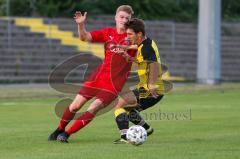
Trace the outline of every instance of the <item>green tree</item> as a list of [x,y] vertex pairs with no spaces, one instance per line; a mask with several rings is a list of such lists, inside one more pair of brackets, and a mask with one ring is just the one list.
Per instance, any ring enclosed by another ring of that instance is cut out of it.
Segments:
[[224,20],[233,21],[237,21],[235,20],[239,21],[240,19],[240,0],[222,0],[222,16]]
[[0,0],[0,16],[2,16],[6,15],[6,5],[5,0]]
[[32,12],[31,4],[31,0],[10,0],[10,15],[13,16],[30,16]]
[[[118,6],[123,4],[127,4],[132,6],[134,10],[135,14],[134,16],[150,20],[170,20],[188,22],[196,22],[198,17],[198,0],[110,0],[106,1],[100,0],[66,0],[62,1],[58,0],[9,0],[11,3],[11,16],[28,16],[35,15],[47,17],[72,17],[76,10],[83,11],[88,11],[91,16],[95,15],[104,14],[115,14],[115,11]],[[222,14],[223,20],[236,21],[240,21],[240,0],[222,0]],[[0,15],[6,15],[6,0],[0,0]]]
[[76,5],[76,2],[72,0],[58,1],[60,0],[36,0],[35,5],[36,7],[36,11],[39,15],[49,17],[67,17],[72,16],[74,9]]

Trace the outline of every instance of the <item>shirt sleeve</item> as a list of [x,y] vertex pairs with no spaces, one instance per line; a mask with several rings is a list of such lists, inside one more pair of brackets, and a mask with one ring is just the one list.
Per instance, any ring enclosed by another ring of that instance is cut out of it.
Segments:
[[105,29],[97,30],[90,32],[90,33],[92,37],[92,42],[105,42],[106,40],[105,36],[106,37],[107,30],[105,27]]
[[147,44],[149,45],[144,45],[141,51],[142,51],[143,60],[149,62],[157,62],[157,60],[156,53],[151,45],[152,44]]

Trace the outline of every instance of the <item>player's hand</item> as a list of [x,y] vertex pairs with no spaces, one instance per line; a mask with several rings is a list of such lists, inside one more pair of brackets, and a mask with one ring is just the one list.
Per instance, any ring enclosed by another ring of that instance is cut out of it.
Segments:
[[138,46],[136,45],[129,45],[127,49],[130,50],[130,49],[133,50],[137,50],[138,48]]
[[127,47],[128,46],[117,44],[113,44],[109,47],[112,49],[120,50],[119,51],[119,53],[125,51],[126,51]]
[[126,59],[126,61],[130,62],[134,62],[135,60],[135,58],[130,56],[130,54],[129,56],[127,52],[129,47],[128,45],[111,44],[110,46],[110,50],[113,52],[118,54],[122,56]]
[[157,98],[159,95],[157,91],[157,87],[156,86],[152,84],[148,84],[148,88],[151,94],[154,98]]
[[121,55],[126,59],[127,62],[134,62],[134,58],[127,54],[129,53],[125,52]]
[[127,62],[134,62],[135,58],[130,56],[127,52],[127,50],[120,50],[122,49],[118,50],[117,54],[118,54],[124,57]]
[[80,11],[76,11],[74,17],[75,21],[77,24],[81,24],[85,22],[87,14],[87,11],[86,13],[85,11],[83,16]]
[[136,45],[118,45],[118,47],[125,50],[125,51],[130,50],[137,50],[138,48],[138,46]]

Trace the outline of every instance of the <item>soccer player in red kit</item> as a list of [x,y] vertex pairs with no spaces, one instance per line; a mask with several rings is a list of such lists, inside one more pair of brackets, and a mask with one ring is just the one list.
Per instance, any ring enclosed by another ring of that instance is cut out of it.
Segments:
[[[87,13],[85,12],[82,16],[81,12],[76,12],[74,17],[78,27],[79,38],[83,41],[96,42],[100,42],[105,44],[105,57],[101,65],[97,68],[84,83],[79,92],[69,107],[65,110],[57,128],[48,138],[49,141],[56,140],[63,142],[68,142],[69,136],[78,131],[85,126],[90,123],[97,113],[100,110],[104,108],[112,102],[118,95],[118,94],[122,89],[128,77],[131,67],[132,63],[128,61],[122,56],[117,52],[119,52],[118,48],[111,47],[116,45],[126,43],[126,32],[124,24],[129,21],[133,12],[131,6],[127,5],[122,5],[117,8],[115,18],[116,28],[103,28],[103,29],[90,32],[86,31],[84,24],[86,17]],[[76,113],[86,102],[94,97],[95,99],[90,105],[86,112],[82,114],[77,118],[69,129],[65,130],[65,129],[68,124],[74,117]],[[130,50],[127,52],[129,56],[134,57],[136,50]]]

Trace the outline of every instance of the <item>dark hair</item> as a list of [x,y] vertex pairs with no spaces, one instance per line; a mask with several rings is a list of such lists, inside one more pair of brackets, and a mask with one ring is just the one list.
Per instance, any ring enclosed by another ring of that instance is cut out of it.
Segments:
[[145,36],[145,25],[143,20],[141,19],[135,18],[133,18],[126,23],[125,24],[126,29],[131,29],[136,33],[142,32],[143,36]]

